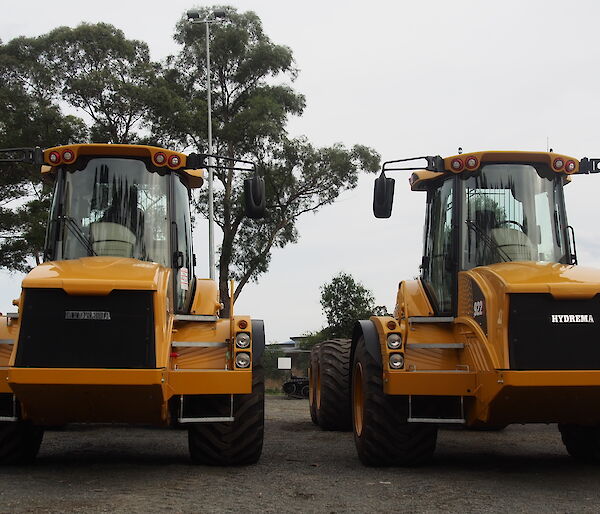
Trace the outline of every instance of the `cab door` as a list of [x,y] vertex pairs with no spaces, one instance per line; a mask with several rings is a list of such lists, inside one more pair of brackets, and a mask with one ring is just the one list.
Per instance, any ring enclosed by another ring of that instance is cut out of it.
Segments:
[[172,173],[172,217],[173,265],[175,313],[188,313],[193,296],[195,281],[190,209],[190,194],[188,186],[180,175]]
[[453,313],[457,274],[456,263],[456,250],[455,209],[455,179],[451,177],[442,182],[435,184],[428,192],[426,221],[424,239],[424,253],[422,265],[422,278],[425,288],[437,314],[449,314]]

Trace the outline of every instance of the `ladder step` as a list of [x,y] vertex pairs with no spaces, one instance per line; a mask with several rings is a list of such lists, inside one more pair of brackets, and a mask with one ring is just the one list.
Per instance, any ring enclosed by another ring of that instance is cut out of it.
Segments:
[[218,316],[204,315],[182,314],[178,314],[174,316],[176,321],[185,321],[208,322],[216,322],[218,319]]
[[10,344],[14,344],[14,340],[10,339],[0,339],[0,345],[4,344],[8,345]]
[[414,418],[412,417],[407,419],[407,422],[412,423],[425,423],[448,424],[465,424],[466,420],[458,418],[440,419],[442,418]]
[[228,346],[228,342],[183,342],[175,341],[171,343],[171,347],[201,347],[205,348],[224,347]]
[[423,349],[421,348],[430,349],[464,349],[465,346],[464,343],[407,343],[406,346],[407,349]]
[[233,422],[235,417],[199,417],[197,418],[178,418],[178,423],[200,423],[221,422]]
[[409,316],[408,320],[410,324],[411,323],[452,323],[455,318],[453,317],[439,317],[417,316]]

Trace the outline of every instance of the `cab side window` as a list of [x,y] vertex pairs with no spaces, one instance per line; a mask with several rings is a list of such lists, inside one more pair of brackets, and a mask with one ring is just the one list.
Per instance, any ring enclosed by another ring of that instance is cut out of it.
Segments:
[[173,217],[176,235],[174,239],[176,246],[174,249],[173,266],[173,270],[175,281],[175,304],[176,312],[187,312],[190,304],[193,291],[194,268],[193,264],[192,247],[191,224],[189,201],[189,190],[178,175],[174,175],[173,180],[174,188]]
[[424,253],[422,268],[422,278],[433,302],[438,314],[449,314],[452,310],[452,293],[454,289],[455,273],[455,261],[454,256],[455,252],[453,220],[453,179],[448,179],[440,186],[428,191],[427,214],[427,220],[425,232]]

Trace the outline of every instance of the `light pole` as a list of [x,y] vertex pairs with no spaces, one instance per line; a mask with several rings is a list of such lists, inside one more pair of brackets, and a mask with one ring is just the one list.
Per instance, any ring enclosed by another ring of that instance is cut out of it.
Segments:
[[[213,18],[200,19],[200,13],[196,10],[191,10],[187,12],[188,21],[193,24],[205,23],[206,31],[206,58],[207,80],[208,146],[208,155],[213,155],[212,142],[212,115],[211,92],[210,44],[210,24],[218,21],[218,18],[222,18],[226,16],[226,11],[219,9],[212,10]],[[209,278],[215,281],[216,275],[215,257],[214,246],[214,211],[213,176],[212,157],[208,157],[207,165],[209,173],[208,176],[208,213],[209,250]]]

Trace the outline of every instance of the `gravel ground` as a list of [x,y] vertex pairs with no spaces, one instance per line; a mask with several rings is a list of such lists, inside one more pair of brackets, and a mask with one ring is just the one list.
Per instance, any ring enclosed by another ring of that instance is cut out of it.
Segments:
[[64,431],[47,432],[37,461],[33,466],[0,469],[0,512],[147,512],[158,511],[191,512],[382,512],[404,511],[411,512],[457,511],[468,512],[598,512],[600,508],[600,466],[578,464],[569,458],[561,442],[556,426],[511,426],[501,432],[468,432],[460,430],[440,430],[435,460],[428,466],[415,469],[393,468],[380,469],[363,467],[357,459],[351,433],[322,432],[310,423],[307,401],[268,397],[265,447],[259,465],[239,468],[214,468],[191,465],[188,460],[186,432],[143,428],[75,426]]

